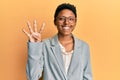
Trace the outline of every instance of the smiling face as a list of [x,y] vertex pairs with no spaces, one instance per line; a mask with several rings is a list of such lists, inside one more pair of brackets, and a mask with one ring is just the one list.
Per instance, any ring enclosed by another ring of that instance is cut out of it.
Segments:
[[71,10],[67,9],[63,9],[63,10],[59,12],[58,16],[56,18],[55,25],[56,25],[58,30],[58,34],[61,35],[66,36],[67,35],[71,35],[71,33],[74,29],[76,24],[76,19],[74,14]]

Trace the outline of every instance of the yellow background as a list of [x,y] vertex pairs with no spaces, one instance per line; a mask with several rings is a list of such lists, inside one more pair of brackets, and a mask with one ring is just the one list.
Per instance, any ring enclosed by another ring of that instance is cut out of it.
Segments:
[[73,3],[77,7],[78,21],[74,33],[78,38],[82,39],[88,43],[89,43],[91,52],[91,60],[93,75],[94,80],[120,80],[120,0],[42,0],[0,0],[0,80],[26,80],[26,73],[25,69],[27,58],[27,38],[22,31],[22,27],[28,30],[26,23],[28,19],[32,23],[34,19],[36,19],[38,23],[38,27],[39,29],[43,21],[47,24],[43,33],[43,38],[45,38],[53,36],[56,32],[57,31],[53,23],[53,17],[56,6],[60,4],[60,3],[67,2]]

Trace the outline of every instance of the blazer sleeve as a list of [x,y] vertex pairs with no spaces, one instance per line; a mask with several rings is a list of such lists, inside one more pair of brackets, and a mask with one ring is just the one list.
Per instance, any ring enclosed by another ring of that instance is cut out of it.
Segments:
[[27,77],[28,80],[38,80],[42,75],[43,68],[44,62],[42,48],[43,44],[42,46],[43,43],[41,42],[37,43],[39,42],[34,43],[32,42],[28,42],[28,57],[26,69]]
[[88,44],[86,47],[86,57],[87,61],[85,62],[87,62],[85,66],[83,76],[83,80],[93,80],[92,77],[91,62],[90,61],[90,52]]

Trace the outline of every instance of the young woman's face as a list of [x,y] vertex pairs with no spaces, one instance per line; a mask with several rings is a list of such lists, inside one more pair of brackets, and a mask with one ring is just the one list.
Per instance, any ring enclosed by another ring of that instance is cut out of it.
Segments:
[[56,25],[58,30],[58,34],[66,36],[64,35],[70,35],[73,30],[74,30],[76,24],[76,20],[78,19],[76,19],[74,14],[71,10],[67,9],[63,9],[63,10],[59,12],[58,16],[56,18],[55,25]]

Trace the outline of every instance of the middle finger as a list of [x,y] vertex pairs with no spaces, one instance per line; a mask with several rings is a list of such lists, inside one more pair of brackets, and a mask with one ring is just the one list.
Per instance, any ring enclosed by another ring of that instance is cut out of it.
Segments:
[[34,31],[37,32],[37,23],[35,19],[34,22]]

